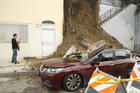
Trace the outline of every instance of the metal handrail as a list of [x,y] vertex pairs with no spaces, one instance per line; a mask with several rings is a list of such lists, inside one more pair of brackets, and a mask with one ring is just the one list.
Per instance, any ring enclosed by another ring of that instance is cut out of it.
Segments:
[[100,24],[107,19],[113,17],[111,16],[117,13],[122,9],[120,8],[115,8],[117,7],[113,8],[103,14],[99,17],[99,24]]
[[[122,2],[119,4],[118,5],[118,6],[121,5],[121,7],[115,7],[109,10],[103,14],[99,17],[99,24],[101,24],[106,20],[113,17],[113,15],[117,14],[119,12],[125,8],[126,7],[130,5],[131,3],[132,5],[132,1],[130,0],[126,0],[128,1]],[[100,4],[102,1],[107,1],[105,0],[100,0]],[[120,1],[122,0],[117,0]],[[114,1],[115,0],[113,0],[113,1]],[[115,5],[115,4],[114,3],[114,5]]]

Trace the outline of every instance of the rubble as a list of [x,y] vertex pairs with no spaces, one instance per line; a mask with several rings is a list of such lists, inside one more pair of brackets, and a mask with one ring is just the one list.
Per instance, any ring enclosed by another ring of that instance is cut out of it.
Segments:
[[75,52],[76,52],[76,48],[77,47],[73,46],[67,51],[66,51],[65,55],[62,57],[65,58],[69,55]]
[[64,57],[71,60],[84,61],[91,57],[98,52],[104,49],[105,45],[105,40],[101,40],[101,41],[96,42],[92,44],[88,43],[85,43],[84,41],[84,45],[82,40],[81,45],[81,46],[85,47],[86,45],[86,51],[78,51],[76,47],[72,46],[66,53],[64,56],[66,56]]

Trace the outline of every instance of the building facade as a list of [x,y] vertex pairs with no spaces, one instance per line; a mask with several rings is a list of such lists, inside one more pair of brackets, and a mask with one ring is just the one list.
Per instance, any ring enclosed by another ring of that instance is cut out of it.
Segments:
[[15,33],[17,33],[19,38],[18,38],[21,42],[20,46],[20,50],[18,53],[18,59],[21,60],[25,57],[34,57],[41,58],[47,56],[51,54],[55,51],[57,46],[61,44],[62,40],[63,28],[63,0],[11,0],[13,1],[5,0],[0,0],[0,15],[1,13],[0,20],[0,60],[6,60],[10,61],[11,59],[12,54],[11,41],[12,35]]

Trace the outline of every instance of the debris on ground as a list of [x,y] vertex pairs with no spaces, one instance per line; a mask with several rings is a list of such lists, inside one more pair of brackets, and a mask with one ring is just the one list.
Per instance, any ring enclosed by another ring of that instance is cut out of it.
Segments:
[[32,69],[30,70],[36,70],[40,68],[40,66],[43,62],[43,60],[41,59],[37,59],[33,62],[32,61],[28,62],[28,66]]

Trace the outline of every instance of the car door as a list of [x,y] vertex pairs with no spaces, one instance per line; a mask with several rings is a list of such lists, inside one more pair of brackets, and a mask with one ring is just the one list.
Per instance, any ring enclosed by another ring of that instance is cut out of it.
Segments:
[[127,73],[128,71],[129,73],[129,69],[132,68],[130,65],[132,62],[130,60],[131,54],[128,52],[124,50],[114,50],[115,58],[115,62],[114,60],[115,67],[116,69],[114,70],[116,70],[115,73],[117,76],[121,76],[124,77]]
[[82,64],[80,68],[82,69],[80,69],[81,71],[79,72],[82,72],[87,83],[91,77],[91,76],[95,70],[96,68],[95,66],[91,66],[89,63],[85,62],[82,62],[84,63],[80,63]]
[[102,52],[98,55],[98,59],[100,63],[99,62],[98,68],[102,71],[112,75],[114,75],[114,69],[115,71],[114,64],[114,54],[112,50],[107,50]]

